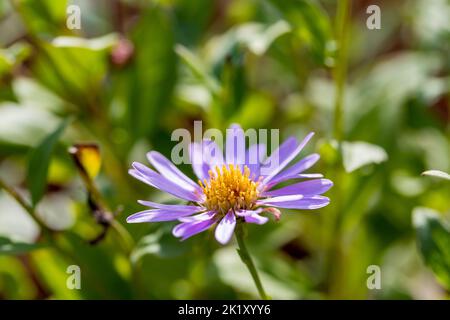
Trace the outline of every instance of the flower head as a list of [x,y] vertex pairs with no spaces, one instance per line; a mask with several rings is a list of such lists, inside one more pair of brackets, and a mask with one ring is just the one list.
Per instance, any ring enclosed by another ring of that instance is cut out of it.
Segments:
[[236,211],[252,209],[256,202],[259,193],[257,189],[258,182],[253,181],[250,177],[250,170],[246,165],[243,171],[236,165],[231,164],[227,165],[223,164],[222,167],[216,166],[214,171],[212,170],[209,171],[209,180],[205,179],[199,182],[205,196],[204,206],[209,210],[224,214],[228,213],[231,210]]
[[[146,155],[154,170],[140,163],[134,162],[129,172],[134,177],[149,185],[190,203],[185,205],[171,205],[139,200],[138,203],[151,208],[128,216],[127,223],[170,221],[176,220],[180,222],[173,230],[173,235],[183,240],[208,229],[215,225],[215,237],[221,244],[226,244],[232,237],[237,222],[264,224],[270,219],[262,213],[273,214],[278,221],[281,214],[279,208],[294,209],[317,209],[328,205],[330,199],[322,195],[334,184],[319,174],[306,174],[302,172],[313,166],[319,159],[319,154],[312,154],[290,165],[314,134],[310,132],[300,144],[293,136],[289,138],[267,158],[263,158],[266,149],[264,144],[251,145],[244,155],[236,150],[234,143],[230,143],[228,136],[224,155],[220,152],[216,153],[214,159],[208,159],[202,155],[210,152],[211,148],[219,150],[213,141],[191,144],[190,153],[193,169],[198,178],[198,184],[183,173],[171,162],[158,152],[152,151]],[[234,125],[231,129],[239,141],[245,141],[244,131],[238,126]],[[278,188],[279,183],[294,182],[285,186]]]

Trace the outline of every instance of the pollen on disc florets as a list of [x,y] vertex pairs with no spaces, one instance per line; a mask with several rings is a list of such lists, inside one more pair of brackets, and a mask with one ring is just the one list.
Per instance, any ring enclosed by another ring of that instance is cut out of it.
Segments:
[[206,197],[205,204],[208,210],[216,211],[225,215],[230,209],[238,210],[243,209],[252,209],[253,206],[258,197],[258,192],[257,187],[258,183],[250,179],[250,169],[245,165],[242,173],[237,165],[229,165],[223,165],[220,169],[219,165],[215,167],[215,174],[212,169],[209,171],[210,181],[198,181]]

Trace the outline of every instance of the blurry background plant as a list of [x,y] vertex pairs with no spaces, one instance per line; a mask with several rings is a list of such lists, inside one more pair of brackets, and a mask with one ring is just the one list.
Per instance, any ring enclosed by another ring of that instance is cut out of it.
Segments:
[[[445,178],[419,174],[428,170],[450,171],[449,77],[450,7],[446,0],[373,1],[253,0],[184,1],[180,0],[99,0],[93,1],[1,0],[0,11],[0,298],[15,299],[58,298],[256,298],[254,284],[234,251],[234,245],[222,247],[211,241],[203,241],[205,233],[181,243],[170,235],[170,225],[155,224],[125,225],[125,217],[138,209],[135,198],[167,200],[126,176],[131,159],[139,160],[151,148],[170,156],[172,131],[177,128],[192,128],[194,118],[204,120],[204,126],[224,129],[234,121],[246,128],[281,128],[282,138],[292,134],[301,137],[313,129],[321,138],[308,146],[323,157],[317,169],[335,182],[329,207],[313,213],[284,214],[279,224],[269,224],[249,231],[249,243],[266,289],[273,298],[449,298],[450,281],[450,239],[448,226],[450,183]],[[87,175],[96,191],[90,190],[66,149],[76,143],[96,143],[102,158],[91,157]],[[366,29],[366,9],[371,3],[381,6],[382,30]],[[66,29],[66,8],[69,3],[81,6],[81,30]],[[66,267],[79,264],[82,274],[81,291],[66,288]],[[368,265],[381,266],[382,290],[367,290]],[[111,223],[115,224],[95,245],[89,244]],[[97,177],[95,166],[103,165]]]

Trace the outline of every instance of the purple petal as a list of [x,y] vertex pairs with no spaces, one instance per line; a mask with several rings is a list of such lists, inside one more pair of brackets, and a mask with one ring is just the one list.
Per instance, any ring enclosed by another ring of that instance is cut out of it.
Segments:
[[225,244],[229,242],[233,234],[235,228],[236,222],[236,218],[232,210],[230,210],[220,222],[216,228],[215,233],[215,237],[218,242],[224,245]]
[[244,218],[247,223],[252,223],[260,225],[264,224],[269,221],[269,218],[262,216],[258,214],[254,213],[249,215]]
[[330,201],[329,198],[322,196],[312,196],[306,197],[302,195],[289,195],[285,196],[282,196],[264,199],[257,202],[257,204],[261,205],[272,206],[281,208],[294,209],[316,209],[321,208],[329,204]]
[[272,186],[284,181],[285,181],[310,168],[319,160],[320,156],[321,155],[315,154],[311,154],[302,159],[295,164],[283,171],[278,174],[271,179],[270,183],[266,184]]
[[232,124],[226,131],[226,146],[225,150],[226,162],[228,164],[237,164],[241,168],[245,161],[245,137],[243,129],[237,124]]
[[159,209],[145,210],[134,214],[128,217],[127,220],[128,223],[154,222],[168,221],[177,220],[178,218],[193,214],[200,211],[202,209],[198,208],[197,210],[192,210],[191,212],[187,211],[178,211]]
[[209,174],[210,166],[206,163],[203,162],[203,149],[202,144],[198,143],[192,143],[190,147],[190,159],[193,170],[196,175],[200,180],[209,179]]
[[199,212],[205,209],[203,208],[198,206],[186,205],[178,205],[162,204],[149,201],[142,200],[138,200],[138,203],[142,205],[150,207],[159,209],[163,209],[177,211],[186,211],[193,212],[191,211]]
[[280,150],[280,154],[279,156],[281,161],[278,166],[267,175],[264,179],[261,185],[265,185],[290,163],[301,151],[309,141],[312,137],[314,135],[313,131],[306,136],[303,140],[293,151],[286,153],[282,155]]
[[310,180],[297,183],[275,190],[261,193],[263,197],[265,197],[269,196],[269,197],[289,195],[302,195],[304,196],[319,195],[329,190],[333,185],[332,181],[327,179],[317,179],[315,180]]
[[178,219],[181,222],[194,222],[208,220],[212,217],[218,213],[214,211],[209,211],[197,215],[182,217]]
[[248,148],[245,159],[245,165],[249,168],[250,172],[250,177],[255,181],[259,178],[260,174],[260,170],[261,162],[266,152],[266,145],[264,144],[255,144],[251,146]]
[[209,140],[205,140],[201,143],[192,143],[190,147],[190,158],[191,162],[194,172],[200,180],[209,180],[209,170],[213,170],[216,166],[224,164],[223,154],[219,147],[214,141]]
[[201,193],[201,189],[199,185],[195,183],[188,177],[183,173],[172,163],[168,159],[158,152],[152,151],[147,154],[148,161],[158,170],[160,174],[168,179],[173,182],[183,187],[183,188],[192,192],[196,191]]
[[281,179],[273,179],[265,185],[260,184],[258,187],[259,190],[269,190],[273,187],[279,183],[293,179],[317,179],[325,177],[321,174],[315,173],[305,173],[303,174],[297,174],[286,176],[285,176]]
[[212,168],[219,165],[219,166],[225,163],[222,149],[218,146],[216,142],[211,140],[203,140],[203,161],[208,164]]
[[325,177],[321,174],[317,173],[309,173],[304,174],[300,174],[295,177],[299,178],[321,178]]
[[135,161],[132,165],[135,170],[130,170],[129,173],[140,180],[154,187],[171,194],[182,199],[198,202],[201,198],[199,194],[185,189],[162,176],[144,165]]
[[238,216],[244,217],[244,218],[247,223],[264,224],[270,220],[266,217],[258,215],[261,213],[263,209],[259,208],[255,210],[245,210],[235,211]]
[[193,222],[184,222],[174,227],[173,231],[172,232],[175,237],[178,237],[182,239],[180,240],[184,240],[194,235],[206,230],[217,221],[214,214],[210,219],[197,221]]
[[244,217],[249,215],[257,213],[255,214],[261,213],[263,209],[261,208],[259,208],[255,210],[242,210],[236,211],[236,214],[241,217]]
[[151,183],[148,179],[137,170],[135,169],[130,169],[128,172],[129,174],[138,180],[155,188],[157,188],[156,186]]
[[296,137],[289,137],[274,151],[272,153],[264,162],[263,160],[261,167],[262,175],[267,176],[276,170],[281,162],[286,158],[293,152],[294,152],[298,144]]

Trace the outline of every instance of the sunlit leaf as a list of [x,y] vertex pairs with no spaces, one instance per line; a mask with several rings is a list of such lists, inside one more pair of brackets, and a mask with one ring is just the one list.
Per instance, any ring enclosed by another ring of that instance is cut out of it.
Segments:
[[[264,127],[268,123],[269,123],[275,112],[275,107],[271,99],[263,94],[259,94],[255,93],[247,97],[234,119],[231,120],[231,122],[238,122],[245,128],[259,128]],[[255,114],[258,114],[258,117],[255,117]]]
[[[217,251],[214,256],[214,261],[219,271],[220,278],[226,283],[232,286],[238,290],[245,293],[250,294],[255,297],[258,297],[258,293],[255,285],[247,269],[240,259],[234,248],[228,247]],[[290,283],[283,282],[269,274],[260,271],[259,274],[261,278],[261,281],[264,285],[265,290],[270,293],[271,297],[275,299],[295,299],[299,297],[299,292],[296,292]]]
[[450,29],[448,22],[450,15],[448,8],[448,1],[444,0],[418,0],[413,3],[411,10],[411,17],[413,26],[413,30],[417,35],[417,37],[420,41],[429,46],[442,47],[449,41]]
[[161,258],[171,258],[179,256],[186,252],[190,247],[190,242],[180,242],[178,239],[174,238],[172,234],[166,230],[160,229],[154,233],[148,235],[143,237],[139,242],[134,250],[131,255],[131,261],[136,264],[143,256],[148,255],[154,255]]
[[423,171],[422,175],[427,176],[435,177],[444,179],[449,180],[450,180],[450,176],[448,173],[438,170],[428,170],[424,172]]
[[50,91],[35,81],[34,79],[26,77],[18,77],[14,79],[12,86],[14,92],[20,104],[25,107],[29,107],[34,109],[53,111],[57,112],[61,110],[64,104],[64,102]]
[[7,144],[23,146],[31,146],[36,144],[48,134],[51,133],[49,129],[58,124],[57,118],[49,112],[37,108],[25,107],[12,103],[2,103],[0,106],[0,144]]
[[100,87],[105,77],[109,63],[110,53],[118,37],[114,34],[110,34],[99,38],[89,39],[90,40],[72,37],[58,37],[49,42],[40,42],[40,54],[33,63],[32,68],[33,73],[37,80],[50,89],[59,96],[72,103],[76,104],[81,108],[97,108],[98,106],[93,106],[93,96]]
[[52,40],[52,46],[59,48],[71,48],[69,47],[78,48],[82,48],[89,49],[95,51],[99,51],[111,49],[118,41],[118,36],[115,34],[109,34],[102,37],[92,39],[88,39],[77,37],[70,37],[66,36],[62,37],[58,37]]
[[291,31],[291,27],[285,20],[280,20],[272,24],[255,23],[251,22],[243,24],[231,29],[222,35],[211,39],[207,44],[207,48],[210,58],[212,64],[216,64],[225,59],[238,46],[246,48],[255,55],[264,55],[271,45],[281,36]]
[[37,223],[22,206],[18,204],[16,200],[5,192],[0,192],[0,235],[13,241],[17,242],[34,243],[41,233],[39,225]]
[[207,67],[203,61],[187,48],[182,45],[176,44],[175,51],[181,59],[198,80],[207,87],[210,91],[214,93],[218,92],[220,86],[216,79],[210,74]]
[[357,170],[357,169],[369,164],[378,164],[383,162],[387,160],[388,156],[385,150],[379,146],[368,143],[366,142],[359,141],[355,142],[342,142],[342,154],[344,167],[347,172],[351,172]]

